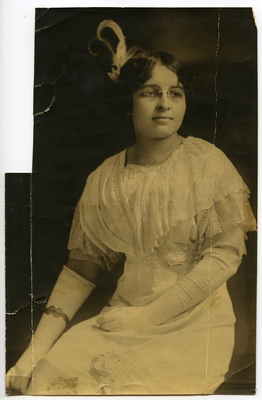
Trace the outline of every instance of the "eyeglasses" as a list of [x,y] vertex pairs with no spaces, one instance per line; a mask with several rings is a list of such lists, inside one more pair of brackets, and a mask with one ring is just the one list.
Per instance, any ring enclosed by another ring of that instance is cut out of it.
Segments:
[[[143,98],[149,100],[153,100],[160,99],[163,94],[163,91],[159,90],[156,88],[143,88],[138,90],[138,97]],[[177,87],[175,88],[170,90],[166,92],[168,98],[173,102],[177,101],[179,98],[183,97],[184,93],[184,92],[183,88]]]

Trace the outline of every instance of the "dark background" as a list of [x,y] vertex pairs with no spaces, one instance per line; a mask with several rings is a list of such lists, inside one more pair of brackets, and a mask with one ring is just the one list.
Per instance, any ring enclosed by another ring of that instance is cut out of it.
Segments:
[[[251,205],[256,215],[257,129],[257,34],[251,8],[138,8],[82,8],[54,9],[36,9],[34,113],[35,117],[33,174],[8,174],[6,186],[6,231],[7,357],[7,368],[15,362],[30,340],[30,319],[32,314],[36,325],[55,281],[68,256],[67,243],[75,206],[83,190],[87,176],[108,157],[133,144],[134,136],[130,119],[124,116],[122,106],[106,73],[110,70],[110,60],[105,49],[93,41],[91,49],[102,52],[94,59],[87,51],[88,42],[95,38],[97,25],[104,19],[112,19],[120,25],[125,35],[128,48],[135,45],[150,51],[163,50],[176,54],[179,60],[184,64],[193,83],[193,98],[188,100],[187,116],[179,133],[184,136],[192,135],[216,144],[226,154],[236,167],[252,192]],[[234,376],[221,386],[219,393],[234,393],[245,394],[254,392],[256,267],[256,239],[254,233],[250,233],[247,245],[248,253],[238,271],[228,284],[237,318],[236,345],[229,373]],[[120,264],[111,275],[106,273],[100,276],[97,290],[75,318],[74,323],[97,313],[113,290],[117,277],[122,273]],[[114,46],[118,41],[108,29],[108,35]],[[31,286],[33,289],[33,302],[30,306]],[[217,119],[216,114],[216,89],[217,93]],[[30,254],[30,239],[33,246]],[[33,273],[31,281],[30,267]]]

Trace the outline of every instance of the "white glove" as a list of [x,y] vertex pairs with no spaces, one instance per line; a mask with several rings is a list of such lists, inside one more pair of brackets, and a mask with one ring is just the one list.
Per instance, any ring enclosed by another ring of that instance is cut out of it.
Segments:
[[[75,314],[91,293],[96,286],[65,266],[59,276],[47,304],[47,312],[43,314],[35,333],[27,349],[16,363],[14,367],[9,370],[6,376],[6,389],[11,388],[19,390],[24,394],[33,372],[37,364],[47,353],[63,332],[66,327],[66,320],[71,320]],[[51,312],[48,310],[51,306]]]
[[145,327],[149,325],[149,322],[146,307],[125,307],[121,308],[113,308],[107,312],[103,313],[98,317],[97,322],[100,328],[106,331],[116,332],[120,331],[131,330],[138,330]]
[[242,258],[223,249],[214,249],[206,251],[204,257],[185,277],[180,279],[175,285],[159,298],[147,306],[139,307],[125,307],[111,310],[102,314],[97,321],[101,329],[109,331],[120,331],[132,329],[141,329],[148,326],[156,326],[172,318],[195,305],[206,298],[230,278],[236,272]]
[[172,288],[155,301],[145,307],[149,326],[150,325],[158,325],[176,316],[207,298],[233,275],[235,274],[242,258],[225,250],[213,248],[185,277],[180,279]]

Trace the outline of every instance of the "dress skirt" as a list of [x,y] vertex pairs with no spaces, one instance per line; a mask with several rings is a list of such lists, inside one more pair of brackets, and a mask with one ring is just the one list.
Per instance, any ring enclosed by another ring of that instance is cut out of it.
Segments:
[[182,317],[173,319],[162,325],[142,329],[138,331],[132,330],[121,332],[107,332],[102,330],[97,326],[95,317],[80,323],[73,327],[63,335],[44,358],[39,362],[34,372],[28,394],[41,395],[60,395],[147,394],[204,394],[211,393],[224,381],[224,377],[228,370],[234,346],[234,324],[219,324],[217,320],[218,314],[231,304],[229,297],[225,296],[223,301],[217,302],[212,305],[206,300],[184,313]]

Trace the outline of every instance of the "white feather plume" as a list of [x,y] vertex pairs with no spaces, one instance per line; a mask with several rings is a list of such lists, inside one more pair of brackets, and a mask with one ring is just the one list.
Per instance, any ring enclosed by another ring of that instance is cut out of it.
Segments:
[[[122,30],[119,25],[112,20],[103,20],[99,25],[97,29],[97,38],[101,41],[105,43],[112,55],[112,71],[108,73],[109,76],[113,81],[117,83],[118,81],[121,68],[127,61],[127,60],[131,58],[138,49],[138,47],[132,47],[127,51],[125,39]],[[115,52],[111,45],[107,39],[102,36],[102,32],[104,28],[111,28],[119,39],[119,41]]]

